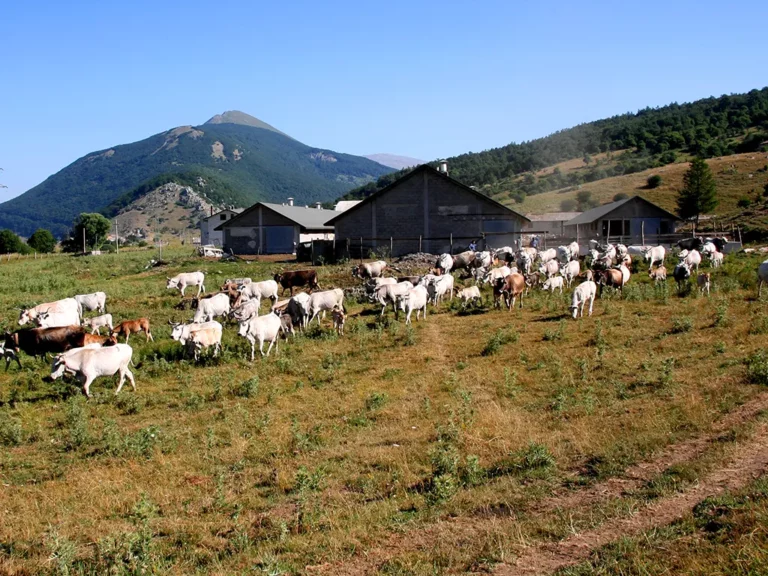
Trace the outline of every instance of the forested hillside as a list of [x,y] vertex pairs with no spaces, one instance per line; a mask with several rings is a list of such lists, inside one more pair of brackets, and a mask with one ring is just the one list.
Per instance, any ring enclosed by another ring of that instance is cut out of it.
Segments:
[[[529,195],[644,170],[674,162],[681,153],[709,158],[759,149],[768,138],[768,87],[748,93],[703,99],[689,104],[673,104],[658,108],[650,108],[566,129],[543,138],[476,153],[468,153],[448,159],[450,174],[466,184],[485,188],[491,195],[505,188],[519,201]],[[592,168],[582,173],[551,174],[541,180],[533,172],[572,158],[581,158]],[[345,199],[362,198],[389,184],[393,175],[387,175],[374,184],[365,185],[345,195]],[[592,162],[595,154],[625,151],[609,165]],[[514,177],[527,172],[523,180]]]

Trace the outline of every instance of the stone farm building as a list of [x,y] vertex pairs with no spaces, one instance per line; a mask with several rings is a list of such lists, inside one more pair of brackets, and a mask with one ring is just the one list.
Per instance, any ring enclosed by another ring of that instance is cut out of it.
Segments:
[[626,244],[639,244],[644,236],[646,244],[656,244],[665,243],[664,235],[674,234],[679,217],[639,196],[629,198],[603,205],[587,211],[567,222],[567,236],[582,240],[597,239],[603,241],[620,242]]
[[512,244],[519,235],[527,218],[448,176],[446,171],[439,171],[427,165],[421,165],[401,178],[352,207],[328,220],[326,224],[334,226],[337,255],[360,256],[361,243],[363,257],[371,251],[389,252],[391,242],[392,257],[418,251],[420,247],[423,252],[441,253],[450,251],[452,234],[454,253],[465,249],[472,240],[478,240],[478,248],[484,247],[482,237],[487,234],[485,246],[497,247]]
[[202,245],[207,245],[211,244],[220,248],[223,244],[223,234],[221,230],[216,230],[220,225],[238,215],[239,210],[226,209],[216,213],[213,213],[200,221],[200,230],[201,234],[200,241]]
[[293,200],[289,199],[289,204],[280,204],[260,202],[252,206],[233,218],[221,224],[217,229],[223,232],[223,246],[226,251],[231,251],[237,254],[289,254],[294,253],[299,243],[315,239],[333,239],[333,227],[324,223],[339,212],[323,209],[318,206],[313,208],[293,205]]

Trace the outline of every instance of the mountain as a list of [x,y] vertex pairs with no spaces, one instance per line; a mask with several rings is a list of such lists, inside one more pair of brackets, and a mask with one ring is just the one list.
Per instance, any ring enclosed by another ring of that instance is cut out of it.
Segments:
[[378,163],[398,170],[409,167],[413,167],[426,163],[422,160],[409,157],[385,153],[378,153],[376,154],[364,155],[364,157]]
[[153,178],[171,174],[193,173],[204,178],[214,178],[222,191],[217,201],[243,207],[261,200],[279,202],[290,196],[294,197],[297,204],[308,204],[317,201],[330,201],[349,190],[391,172],[389,168],[365,158],[307,146],[263,122],[242,112],[232,111],[216,116],[201,126],[181,126],[130,144],[119,145],[84,156],[23,194],[0,205],[0,228],[10,228],[20,234],[28,235],[38,227],[46,227],[59,236],[66,234],[79,212],[93,212],[105,210],[115,201]]

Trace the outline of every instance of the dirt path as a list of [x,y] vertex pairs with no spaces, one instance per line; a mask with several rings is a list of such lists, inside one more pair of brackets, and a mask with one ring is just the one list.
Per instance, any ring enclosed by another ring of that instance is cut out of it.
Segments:
[[608,520],[597,529],[574,535],[567,539],[556,543],[546,543],[531,547],[512,564],[500,565],[494,573],[501,576],[548,574],[564,567],[585,561],[592,551],[621,537],[634,535],[652,528],[666,525],[690,512],[697,503],[710,496],[741,488],[768,471],[768,426],[761,424],[757,433],[748,443],[738,449],[725,467],[716,470],[704,478],[697,485],[686,491],[657,501],[641,510],[632,517]]
[[[596,529],[557,543],[548,543],[531,547],[514,563],[498,566],[497,574],[543,574],[586,559],[590,551],[620,536],[640,532],[653,526],[665,524],[681,516],[706,496],[745,485],[756,475],[768,471],[768,425],[760,425],[755,435],[738,447],[727,467],[713,472],[691,490],[658,501],[631,518],[608,520]],[[585,509],[640,488],[647,482],[671,466],[695,459],[726,433],[741,425],[755,420],[760,412],[768,408],[768,392],[764,392],[733,410],[716,423],[708,433],[669,446],[652,460],[629,467],[621,476],[594,484],[584,489],[572,491],[564,489],[536,503],[526,513],[540,517],[557,509]],[[381,564],[392,558],[410,551],[428,550],[437,542],[454,542],[459,545],[485,533],[489,523],[512,519],[510,512],[492,516],[487,514],[445,520],[419,529],[391,535],[379,547],[368,550],[347,562],[306,568],[313,573],[344,575],[373,574]]]

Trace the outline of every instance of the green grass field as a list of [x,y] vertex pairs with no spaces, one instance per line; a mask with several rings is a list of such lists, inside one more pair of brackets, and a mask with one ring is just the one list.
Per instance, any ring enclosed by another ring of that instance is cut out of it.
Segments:
[[[297,264],[203,262],[179,250],[163,253],[172,265],[144,271],[152,252],[0,262],[0,308],[6,328],[15,329],[20,306],[103,289],[115,321],[146,316],[152,321],[155,344],[133,335],[136,393],[127,387],[115,398],[116,377],[96,379],[88,401],[74,382],[42,382],[51,365],[22,355],[23,368],[0,373],[0,574],[450,574],[513,570],[516,560],[540,545],[556,545],[579,531],[596,530],[692,488],[762,436],[768,404],[768,300],[756,301],[757,256],[733,255],[713,275],[712,296],[678,295],[673,282],[659,288],[649,284],[644,265],[623,292],[595,301],[594,316],[573,321],[567,314],[569,295],[531,294],[522,311],[492,310],[489,292],[483,307],[463,312],[457,302],[430,309],[427,319],[408,328],[389,311],[381,320],[376,306],[346,301],[349,316],[345,336],[338,338],[328,322],[280,345],[279,353],[249,363],[250,347],[233,324],[225,327],[222,357],[197,363],[182,359],[181,346],[170,339],[169,319],[191,319],[192,313],[173,310],[180,296],[165,289],[165,277],[181,271],[204,270],[209,292],[229,277],[271,278],[276,269]],[[731,551],[738,545],[754,574],[768,571],[764,470],[712,504],[732,528],[708,532],[705,512],[693,511],[678,522],[599,548],[565,573],[645,574],[662,572],[737,573]],[[354,286],[350,265],[317,268],[323,288]],[[632,477],[629,468],[656,461],[657,469]],[[601,487],[627,481],[625,489],[603,494]],[[688,452],[675,449],[713,436]],[[665,465],[666,451],[676,455],[674,465]]]

